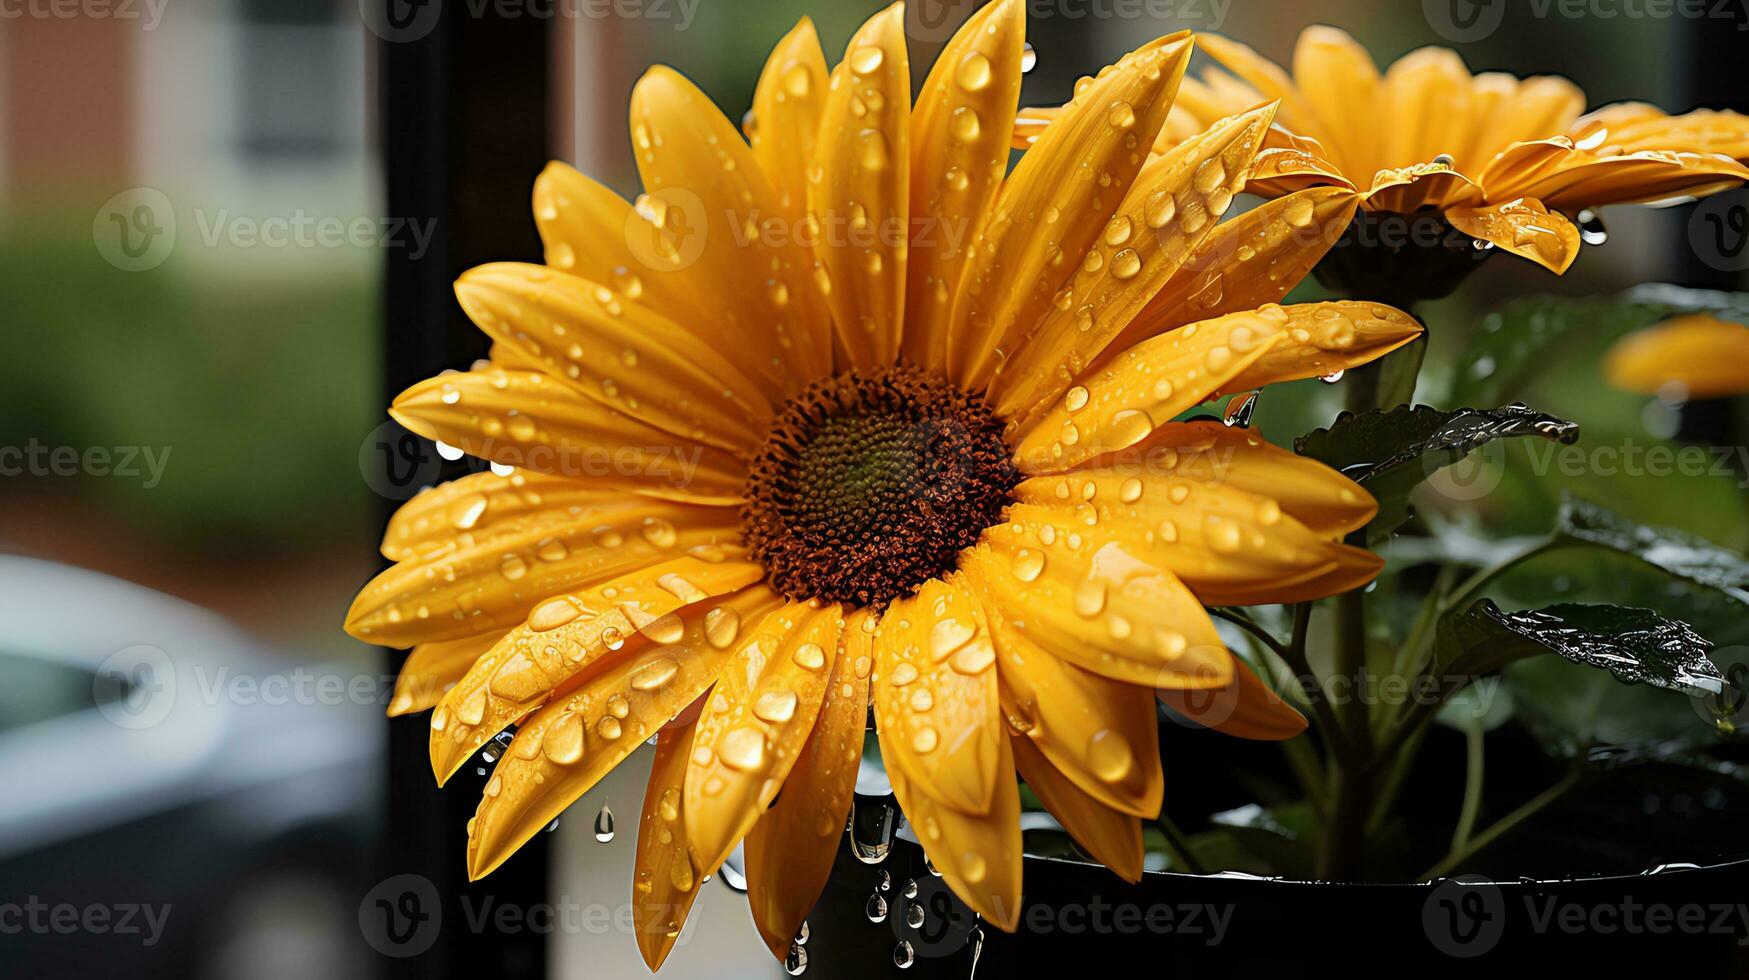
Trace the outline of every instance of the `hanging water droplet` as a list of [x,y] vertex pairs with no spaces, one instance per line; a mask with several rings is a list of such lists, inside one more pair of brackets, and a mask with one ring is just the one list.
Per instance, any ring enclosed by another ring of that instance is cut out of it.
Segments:
[[878,864],[884,861],[890,852],[897,810],[889,802],[882,800],[865,803],[859,798],[852,811],[850,834],[852,850],[856,857],[865,864]]
[[981,955],[984,938],[984,934],[981,926],[974,926],[967,938],[967,944],[971,949],[971,965],[966,980],[973,980]]
[[547,833],[551,833],[557,830],[560,822],[560,818],[554,818],[547,826],[544,831]]
[[921,903],[912,902],[907,905],[906,916],[906,924],[914,929],[921,929],[926,919],[926,913]]
[[1021,61],[1021,70],[1023,74],[1031,71],[1037,65],[1037,54],[1032,44],[1028,42],[1023,45],[1023,51]]
[[1609,235],[1600,216],[1594,210],[1586,209],[1579,212],[1577,216],[1577,221],[1582,242],[1588,245],[1601,245],[1607,243]]
[[800,975],[806,971],[808,964],[808,951],[798,943],[792,943],[788,951],[785,962],[785,969],[788,974],[794,976]]
[[914,961],[914,952],[910,942],[900,941],[893,949],[893,964],[900,969],[909,969]]
[[614,819],[611,809],[604,805],[598,813],[595,822],[595,836],[598,842],[603,843],[611,842],[615,837]]
[[450,461],[456,461],[461,459],[465,454],[463,450],[440,440],[436,442],[436,448],[439,455],[444,459]]
[[729,856],[720,867],[720,874],[724,883],[733,890],[745,894],[748,889],[747,882],[741,865],[744,859],[741,849],[737,847],[736,851]]
[[886,899],[877,891],[870,896],[865,907],[865,913],[869,922],[876,924],[884,922],[888,915],[888,905]]
[[1318,379],[1323,383],[1328,384],[1334,384],[1342,380],[1345,372],[1341,368],[1331,373],[1322,376]]
[[1253,416],[1260,392],[1256,391],[1250,391],[1243,394],[1230,403],[1223,418],[1223,423],[1229,427],[1245,429],[1250,428]]
[[909,899],[915,899],[918,894],[918,885],[915,880],[907,881],[901,893],[904,898]]

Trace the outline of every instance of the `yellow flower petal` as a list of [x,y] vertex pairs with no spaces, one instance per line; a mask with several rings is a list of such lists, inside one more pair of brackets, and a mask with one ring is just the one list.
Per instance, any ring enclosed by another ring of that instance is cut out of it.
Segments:
[[944,370],[952,305],[974,237],[1006,173],[1010,139],[1022,75],[1026,10],[1024,0],[999,0],[982,8],[959,29],[937,60],[922,88],[911,124],[910,216],[913,223],[907,273],[907,301],[902,348],[908,360],[934,371]]
[[729,559],[714,561],[688,556],[675,558],[593,588],[551,597],[534,608],[525,624],[514,628],[477,662],[435,709],[431,721],[430,753],[433,771],[441,785],[485,742],[520,717],[541,706],[558,689],[603,658],[616,664],[642,656],[648,650],[697,638],[712,619],[720,629],[767,598],[761,590],[752,590],[734,600],[712,603],[711,598],[730,595],[760,580],[764,571],[753,563]]
[[548,266],[601,282],[622,293],[637,292],[650,309],[676,322],[695,325],[712,323],[713,308],[699,296],[675,256],[660,253],[644,243],[654,242],[657,230],[617,193],[556,160],[546,165],[533,187],[533,209]]
[[1137,466],[1161,478],[1176,477],[1276,499],[1282,510],[1325,539],[1336,539],[1366,525],[1377,514],[1378,504],[1363,487],[1320,462],[1280,449],[1264,441],[1254,430],[1226,426],[1217,420],[1167,424],[1111,464]]
[[1315,187],[1273,200],[1216,227],[1141,311],[1106,348],[1121,350],[1175,326],[1278,302],[1311,271],[1345,231],[1360,201],[1354,191],[1340,187]]
[[1177,329],[1136,344],[1078,382],[1064,396],[1044,406],[1017,430],[1015,464],[1027,474],[1062,472],[1097,457],[1131,447],[1178,414],[1201,403],[1266,354],[1273,345],[1288,339],[1284,318],[1261,311],[1234,314]]
[[876,640],[877,678],[874,684],[874,707],[883,758],[889,769],[903,769],[921,791],[951,807],[969,814],[989,813],[998,783],[1011,777],[1007,768],[998,765],[999,744],[1003,736],[993,645],[981,607],[965,583],[957,578],[925,582],[915,596],[895,601],[882,616]]
[[905,43],[902,4],[895,4],[868,20],[851,40],[844,59],[834,70],[826,99],[815,171],[809,175],[808,202],[817,256],[831,282],[827,298],[849,366],[867,368],[892,363],[898,351],[904,314],[908,238],[910,75]]
[[550,700],[522,724],[489,781],[469,831],[468,870],[471,881],[486,876],[547,825],[647,739],[682,712],[713,683],[731,661],[733,645],[721,642],[724,617],[756,617],[779,602],[768,589],[747,589],[715,607],[725,612],[685,617],[668,643],[645,643],[589,672],[575,689]]
[[[595,500],[561,523],[532,523],[474,537],[457,529],[454,549],[403,562],[381,573],[360,591],[347,615],[346,629],[367,642],[398,646],[460,638],[517,627],[536,604],[554,595],[608,581],[699,548],[733,545],[738,537],[733,509],[692,506],[627,495]],[[451,522],[490,512],[493,498],[476,492],[458,499],[448,510]]]
[[401,667],[387,712],[388,717],[396,717],[426,710],[433,707],[502,636],[500,632],[490,632],[481,635],[415,646]]
[[454,286],[458,300],[471,319],[498,343],[513,347],[554,377],[567,379],[596,401],[680,437],[737,453],[756,448],[764,438],[773,410],[756,385],[692,332],[650,310],[633,295],[584,278],[553,273],[543,267],[516,263],[494,263],[468,270]]
[[1008,737],[999,737],[994,769],[999,774],[987,813],[969,814],[947,805],[921,788],[897,768],[889,768],[888,775],[901,808],[917,834],[926,855],[953,892],[998,929],[1013,932],[1021,914],[1022,848],[1018,786],[1013,775],[1013,759]]
[[1142,167],[1147,149],[1164,120],[1190,55],[1191,41],[1181,34],[1162,38],[1136,50],[1088,84],[1026,154],[1001,189],[988,223],[981,229],[954,308],[948,360],[950,378],[972,391],[983,387],[1001,357],[1011,352],[1051,308],[1055,297],[1104,228]]
[[1222,688],[1199,690],[1158,690],[1157,695],[1160,702],[1182,717],[1230,736],[1258,740],[1280,741],[1295,737],[1307,729],[1307,719],[1287,703],[1243,662],[1235,660],[1235,675],[1232,683]]
[[674,71],[660,66],[648,70],[633,89],[630,114],[635,156],[647,192],[642,206],[664,231],[657,257],[671,254],[693,288],[708,297],[714,311],[709,324],[730,342],[720,348],[762,386],[775,405],[830,370],[828,319],[812,273],[812,259],[792,228],[783,225],[779,199],[741,136],[703,92]]
[[1384,559],[1370,551],[1337,542],[1324,544],[1324,551],[1337,563],[1335,568],[1317,577],[1297,582],[1262,580],[1229,590],[1203,589],[1197,595],[1209,606],[1229,605],[1237,606],[1304,602],[1339,594],[1364,586],[1375,579],[1384,566]]
[[673,947],[696,898],[703,875],[692,865],[684,820],[683,781],[691,751],[696,721],[662,730],[658,737],[638,828],[632,908],[637,944],[645,963],[652,972],[658,970]]
[[1564,273],[1577,256],[1580,244],[1579,230],[1562,214],[1549,211],[1541,202],[1531,198],[1521,198],[1509,202],[1481,207],[1459,207],[1448,210],[1445,216],[1454,227],[1473,237],[1491,242],[1512,253],[1532,260],[1558,274]]
[[775,957],[786,958],[790,943],[823,890],[831,870],[853,797],[864,741],[873,653],[874,613],[863,609],[847,617],[822,707],[811,734],[775,802],[755,824],[744,840],[749,903],[756,927]]
[[1483,190],[1477,183],[1444,162],[1422,162],[1403,167],[1384,169],[1374,174],[1372,184],[1363,197],[1363,206],[1369,210],[1394,212],[1406,214],[1426,209],[1446,209],[1461,203],[1479,200]]
[[1052,522],[1064,527],[1086,527],[1085,536],[1114,536],[1127,542],[1151,563],[1171,572],[1199,595],[1206,589],[1232,590],[1260,582],[1285,583],[1302,581],[1332,570],[1336,561],[1326,553],[1326,541],[1283,512],[1277,500],[1224,486],[1161,476],[1142,466],[1116,466],[1029,479],[1016,488],[1017,507],[1011,508],[1010,520]]
[[776,45],[764,65],[754,95],[749,136],[751,147],[778,198],[778,203],[792,229],[799,229],[807,211],[807,167],[813,159],[826,97],[828,69],[811,19],[804,17]]
[[686,830],[697,866],[705,873],[714,873],[775,799],[813,730],[828,688],[843,623],[841,611],[836,605],[816,609],[794,602],[769,614],[739,645],[710,695],[698,724],[684,788]]
[[650,491],[681,499],[722,503],[738,502],[746,473],[744,461],[734,454],[677,436],[610,408],[546,374],[493,368],[441,375],[416,384],[398,396],[389,414],[414,433],[458,447],[473,456],[497,463],[575,479],[588,479],[595,487]]
[[1035,747],[1068,779],[1106,806],[1130,815],[1152,818],[1159,813],[1163,795],[1163,776],[1158,749],[1156,714],[1150,690],[1106,678],[1082,669],[1052,654],[1013,626],[1010,619],[1026,620],[1031,611],[1024,607],[1005,609],[986,598],[986,612],[995,641],[1004,712],[1017,739]]
[[581,481],[518,470],[506,476],[491,472],[473,473],[422,491],[399,507],[389,521],[381,546],[382,555],[392,560],[429,559],[461,550],[477,540],[527,528],[573,521],[586,509],[611,503],[622,495],[596,489]]
[[1432,161],[1441,154],[1454,155],[1466,145],[1471,124],[1471,77],[1460,56],[1449,48],[1427,47],[1410,52],[1392,64],[1384,74],[1381,109],[1391,125],[1376,128],[1382,138],[1381,167],[1403,166]]
[[989,396],[999,417],[1020,417],[1031,407],[1062,392],[1147,304],[1209,234],[1247,180],[1248,167],[1271,122],[1273,103],[1221,123],[1145,167],[1040,324],[997,369]]
[[1075,840],[1094,858],[1125,880],[1134,883],[1140,881],[1145,854],[1140,819],[1111,808],[1084,792],[1053,765],[1029,739],[1015,735],[1010,741],[1017,769],[1032,791]]
[[1274,126],[1253,161],[1250,178],[1245,188],[1247,193],[1272,198],[1317,186],[1334,186],[1354,191],[1356,183],[1331,159],[1329,151],[1316,139],[1297,135],[1286,130],[1278,123]]
[[1111,679],[1148,687],[1206,687],[1226,685],[1232,675],[1231,659],[1201,603],[1172,573],[1148,561],[1142,548],[1121,541],[1092,539],[1082,534],[1083,528],[1024,518],[986,531],[985,543],[969,551],[961,563],[984,583],[992,603],[1006,610],[1026,608],[1030,615],[1010,623],[1039,645],[1082,668]]
[[1377,117],[1381,79],[1369,53],[1344,30],[1318,24],[1301,31],[1293,54],[1293,80],[1316,124],[1315,133],[1328,138],[1333,157],[1340,162],[1344,172],[1362,174],[1373,172],[1378,154],[1374,144],[1380,129]]
[[1221,385],[1214,396],[1295,380],[1329,376],[1373,361],[1413,341],[1424,329],[1405,312],[1376,302],[1336,301],[1264,308],[1258,313],[1271,320],[1283,319],[1286,336],[1245,369]]
[[[1277,65],[1248,46],[1217,34],[1198,34],[1197,40],[1203,51],[1263,96],[1255,101],[1277,100],[1281,102],[1284,117],[1302,130],[1309,129],[1319,121],[1317,114],[1302,96],[1291,78]],[[1211,81],[1218,76],[1205,76],[1205,81]],[[1324,133],[1312,132],[1313,136],[1322,137]]]
[[1629,391],[1656,396],[1670,393],[1675,386],[1684,398],[1715,398],[1736,396],[1749,391],[1749,326],[1703,314],[1673,318],[1653,327],[1627,335],[1611,347],[1604,361],[1604,374],[1611,385]]

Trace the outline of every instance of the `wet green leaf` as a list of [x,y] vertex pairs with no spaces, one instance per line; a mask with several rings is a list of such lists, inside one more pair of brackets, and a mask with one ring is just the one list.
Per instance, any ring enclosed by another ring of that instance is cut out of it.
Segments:
[[1473,450],[1498,439],[1532,435],[1571,444],[1579,438],[1577,423],[1532,410],[1519,403],[1495,409],[1460,409],[1444,411],[1421,405],[1357,414],[1345,413],[1329,428],[1315,430],[1296,440],[1295,449],[1299,454],[1319,460],[1365,486],[1378,499],[1380,510],[1369,529],[1369,538],[1377,539],[1398,528],[1409,516],[1409,492],[1434,473],[1463,459]]
[[1695,697],[1721,692],[1724,677],[1707,656],[1713,645],[1684,623],[1666,618],[1651,610],[1625,606],[1565,604],[1513,613],[1502,612],[1490,599],[1480,599],[1462,611],[1443,617],[1437,630],[1435,667],[1442,676],[1463,678],[1489,674],[1517,660],[1551,652],[1571,661],[1609,671],[1617,680],[1680,691]]
[[1676,529],[1638,524],[1603,507],[1568,495],[1557,518],[1556,534],[1568,540],[1610,549],[1635,558],[1669,575],[1719,591],[1741,602],[1749,602],[1749,559],[1700,537]]

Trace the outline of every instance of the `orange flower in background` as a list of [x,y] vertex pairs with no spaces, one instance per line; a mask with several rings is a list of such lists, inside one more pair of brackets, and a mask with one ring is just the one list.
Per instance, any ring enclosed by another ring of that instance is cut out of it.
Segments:
[[830,71],[807,21],[778,43],[759,82],[746,141],[699,90],[670,69],[651,69],[632,92],[630,127],[645,193],[631,203],[559,163],[538,178],[533,199],[548,265],[494,264],[468,271],[455,287],[464,310],[494,341],[490,363],[432,378],[399,396],[391,414],[411,429],[499,465],[416,496],[390,522],[382,552],[397,563],[360,591],[346,628],[366,641],[412,648],[391,714],[431,708],[431,765],[442,782],[506,727],[517,726],[469,827],[469,874],[487,875],[653,734],[659,738],[639,831],[634,899],[639,945],[652,968],[666,957],[701,882],[745,839],[749,898],[758,928],[780,959],[827,878],[849,808],[871,700],[893,790],[926,852],[953,890],[1002,929],[1019,916],[1021,849],[1015,769],[1088,851],[1129,879],[1142,871],[1141,819],[1158,815],[1162,792],[1155,700],[1240,737],[1289,738],[1305,722],[1223,647],[1204,605],[1300,601],[1355,588],[1376,576],[1381,560],[1340,540],[1374,514],[1375,502],[1349,479],[1218,421],[1174,421],[1218,395],[1354,368],[1413,340],[1421,328],[1402,312],[1367,302],[1274,306],[1326,252],[1360,200],[1349,187],[1309,187],[1219,224],[1252,172],[1275,106],[1240,112],[1150,158],[1193,49],[1186,33],[1157,39],[1099,73],[1007,173],[1024,49],[1024,3],[1006,0],[982,8],[944,49],[913,106],[900,7],[871,18]]
[[1749,393],[1749,326],[1702,313],[1676,317],[1650,328],[1627,335],[1612,345],[1605,358],[1604,373],[1610,384],[1624,390],[1655,396],[1673,396],[1677,400],[1719,398]]
[[[1223,66],[1185,80],[1171,116],[1155,140],[1154,151],[1163,153],[1217,119],[1275,100],[1281,108],[1245,190],[1272,197],[1317,184],[1357,188],[1366,210],[1403,213],[1433,209],[1463,233],[1563,273],[1578,254],[1582,234],[1570,219],[1584,210],[1610,204],[1645,203],[1713,193],[1749,180],[1749,117],[1726,111],[1696,111],[1675,117],[1645,103],[1620,103],[1585,114],[1585,95],[1567,79],[1547,76],[1520,78],[1493,71],[1472,76],[1458,54],[1446,48],[1425,47],[1400,58],[1381,75],[1365,50],[1348,33],[1334,27],[1313,26],[1300,33],[1290,73],[1240,43],[1214,35],[1199,36],[1199,45]],[[1056,110],[1027,109],[1015,131],[1023,149]]]

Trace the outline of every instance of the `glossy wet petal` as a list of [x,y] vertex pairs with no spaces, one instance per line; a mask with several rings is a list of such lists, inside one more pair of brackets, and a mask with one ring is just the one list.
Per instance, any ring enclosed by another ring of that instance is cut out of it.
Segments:
[[687,708],[732,661],[733,645],[720,643],[724,616],[755,617],[778,603],[774,596],[762,587],[747,590],[711,608],[726,611],[685,617],[665,642],[648,642],[589,673],[571,690],[553,698],[524,722],[489,780],[469,831],[468,870],[471,881],[486,876],[560,814],[648,738]]
[[732,341],[723,351],[777,403],[829,371],[828,316],[814,279],[812,255],[782,219],[779,198],[739,133],[696,86],[669,68],[650,69],[633,89],[630,114],[635,156],[646,192],[639,204],[650,220],[653,236],[642,243],[656,258],[684,268],[690,285],[709,299],[712,329]]
[[1189,39],[1175,34],[1142,47],[1090,82],[1027,152],[1003,186],[989,221],[981,230],[955,305],[949,351],[949,376],[970,391],[984,386],[1002,356],[1012,352],[1051,308],[1055,298],[1110,220],[1146,159],[1146,151],[1163,121],[1192,49]]
[[476,457],[504,465],[573,478],[587,478],[600,489],[645,490],[679,498],[713,502],[737,502],[746,471],[744,461],[736,455],[677,436],[607,406],[542,373],[492,368],[442,375],[420,382],[398,396],[390,414],[414,433],[453,445]]
[[1011,933],[1017,927],[1021,910],[1022,848],[1018,786],[1013,776],[1013,760],[1008,737],[1000,737],[994,767],[999,774],[987,813],[972,815],[945,804],[895,769],[888,774],[900,807],[915,830],[926,855],[954,893],[995,926]]
[[937,371],[945,368],[952,305],[968,256],[968,250],[1004,178],[1022,72],[1026,11],[1024,0],[1002,0],[984,7],[961,27],[940,55],[923,86],[911,122],[910,216],[912,221],[903,350],[912,362]]
[[949,807],[971,814],[988,813],[997,784],[1011,775],[997,760],[1002,724],[992,639],[979,602],[962,579],[957,577],[924,583],[915,596],[895,601],[882,616],[876,640],[877,677],[873,689],[877,729],[887,767],[903,769],[919,789]]
[[1269,105],[1221,123],[1146,165],[1039,325],[998,369],[988,395],[999,416],[1019,417],[1042,400],[1055,397],[1122,332],[1208,236],[1245,183],[1251,161],[1269,125],[1275,106]]
[[813,730],[829,684],[843,624],[838,606],[816,608],[794,602],[769,614],[742,642],[710,695],[700,717],[685,781],[686,823],[696,863],[707,873],[713,873],[753,826],[779,792]]
[[807,167],[813,161],[826,98],[828,70],[812,21],[805,16],[776,45],[766,61],[756,88],[747,133],[755,157],[776,193],[780,207],[793,228],[800,228],[807,209]]
[[675,944],[698,893],[703,875],[692,865],[684,820],[683,780],[693,741],[694,722],[665,729],[658,736],[651,772],[643,800],[636,847],[632,908],[638,948],[649,970],[658,970]]
[[988,530],[984,543],[968,552],[962,563],[987,588],[991,603],[1005,610],[1028,609],[1026,618],[1008,620],[1016,631],[1077,666],[1113,680],[1149,687],[1222,686],[1231,679],[1231,659],[1201,603],[1171,572],[1147,560],[1143,548],[1029,516]]
[[874,613],[864,610],[851,614],[845,622],[822,707],[807,742],[776,799],[745,838],[745,852],[749,902],[756,927],[775,957],[783,961],[794,937],[822,891],[829,876],[852,801],[863,748],[873,656]]
[[1064,776],[1104,805],[1125,813],[1152,818],[1160,812],[1164,785],[1157,740],[1156,717],[1151,690],[1109,679],[1075,666],[1042,647],[1010,623],[1030,616],[1028,608],[1002,608],[980,584],[997,651],[1003,708],[1015,738],[1039,749]]
[[1315,187],[1267,202],[1231,220],[1218,225],[1109,346],[1119,351],[1164,331],[1188,323],[1277,303],[1304,278],[1342,236],[1360,202],[1357,193],[1342,187]]
[[477,540],[527,528],[577,520],[589,509],[614,502],[617,495],[591,487],[582,481],[519,470],[509,474],[482,472],[470,474],[420,492],[399,507],[388,523],[381,545],[381,554],[394,561],[434,557],[464,549]]
[[1158,700],[1181,717],[1231,736],[1257,740],[1279,741],[1295,737],[1307,729],[1307,720],[1241,661],[1236,660],[1234,680],[1223,688],[1196,690],[1177,690],[1163,689],[1157,692]]
[[641,287],[626,293],[581,277],[554,274],[544,267],[513,263],[493,263],[468,270],[455,285],[456,297],[473,322],[496,341],[513,347],[553,376],[571,381],[579,390],[604,405],[683,438],[732,451],[748,452],[762,441],[773,410],[755,384],[691,331],[640,303]]
[[1140,881],[1145,854],[1140,818],[1111,808],[1085,792],[1052,764],[1031,741],[1021,736],[1013,736],[1010,741],[1017,769],[1031,790],[1077,842],[1094,858],[1125,880],[1134,883]]
[[757,565],[732,558],[708,559],[684,555],[598,586],[552,597],[535,606],[526,623],[513,629],[479,661],[435,709],[431,721],[430,753],[433,771],[441,785],[492,736],[544,703],[562,687],[596,669],[597,661],[621,662],[698,634],[689,620],[704,624],[720,606],[728,611],[713,614],[717,623],[737,622],[743,605],[765,600],[759,589],[733,605],[713,598],[732,595],[759,581],[764,571]]
[[[365,641],[400,646],[461,638],[520,625],[535,605],[551,596],[602,583],[699,549],[735,546],[739,536],[734,509],[694,506],[626,495],[595,499],[560,521],[512,523],[478,536],[457,530],[453,548],[436,550],[386,569],[359,591],[347,616],[346,629]],[[458,497],[446,510],[452,520],[467,521],[491,510],[484,494]]]
[[434,706],[500,638],[500,632],[490,633],[453,640],[416,645],[402,664],[387,712],[388,717],[396,717],[426,710]]
[[906,270],[909,234],[910,75],[904,35],[903,6],[897,4],[872,17],[851,40],[843,60],[834,68],[826,100],[817,157],[807,185],[810,226],[817,234],[813,248],[831,284],[827,295],[839,343],[850,367],[868,368],[891,363],[897,355],[905,310]]
[[1541,202],[1530,198],[1521,198],[1503,203],[1479,207],[1458,207],[1446,211],[1446,219],[1457,229],[1476,238],[1490,242],[1514,254],[1532,260],[1558,274],[1565,272],[1578,254],[1581,239],[1577,228],[1562,214],[1548,210]]

